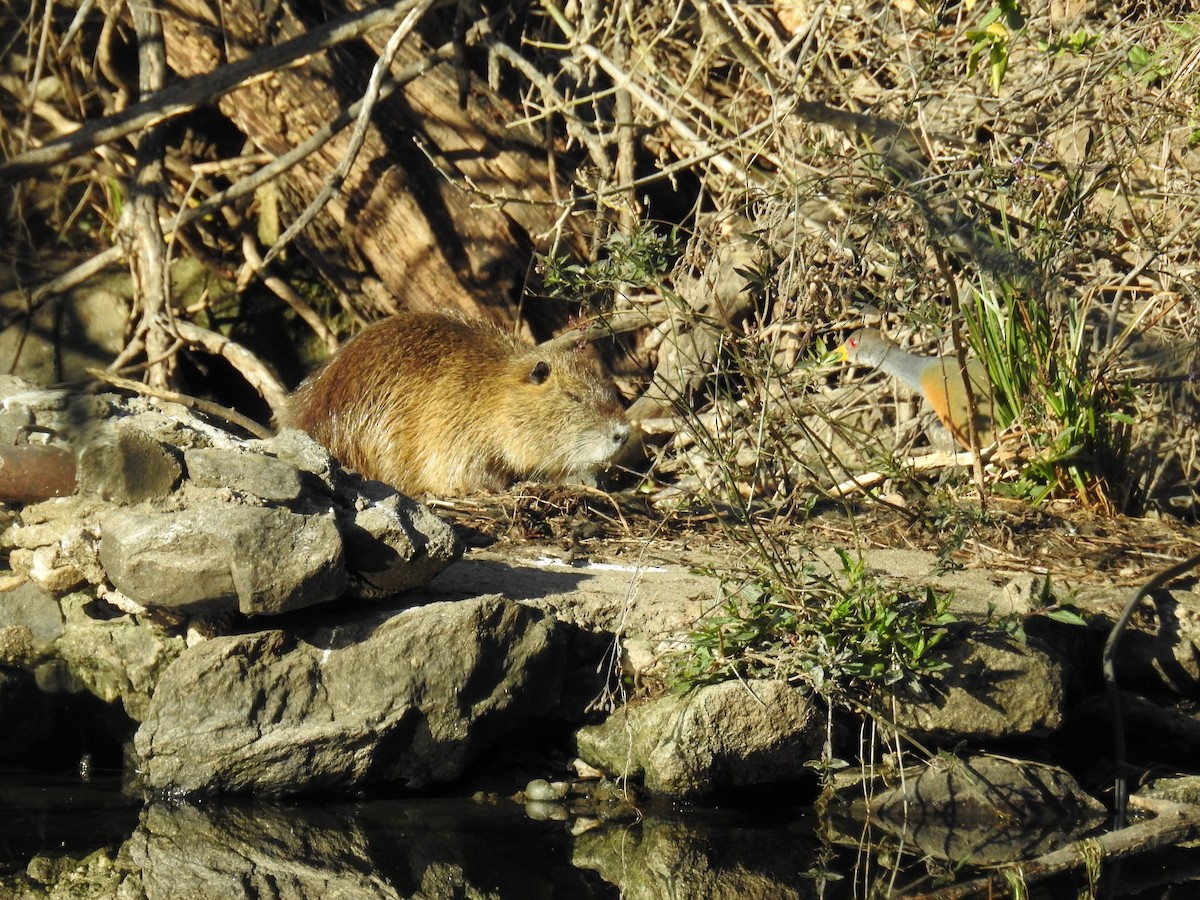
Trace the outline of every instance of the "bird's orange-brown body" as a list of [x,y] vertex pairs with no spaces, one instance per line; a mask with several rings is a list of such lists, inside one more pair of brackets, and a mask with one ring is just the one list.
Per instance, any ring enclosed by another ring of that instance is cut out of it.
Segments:
[[990,445],[995,437],[992,390],[985,368],[979,360],[968,361],[965,376],[954,356],[925,357],[910,353],[884,337],[875,329],[860,329],[852,334],[836,351],[843,360],[866,366],[875,367],[902,381],[922,396],[940,421],[963,448],[971,449],[969,405],[965,383],[969,379],[975,405],[975,430],[981,448]]

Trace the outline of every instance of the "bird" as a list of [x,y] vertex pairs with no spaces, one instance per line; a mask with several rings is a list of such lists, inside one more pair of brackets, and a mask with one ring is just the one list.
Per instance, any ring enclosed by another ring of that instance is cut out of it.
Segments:
[[[856,331],[834,351],[841,361],[876,368],[898,379],[919,393],[933,410],[939,420],[964,449],[972,450],[969,426],[969,403],[957,359],[954,355],[929,357],[910,353],[886,338],[876,329],[864,328]],[[975,428],[980,447],[987,447],[993,442],[995,434],[992,392],[985,365],[980,359],[972,359],[965,364],[976,406]]]

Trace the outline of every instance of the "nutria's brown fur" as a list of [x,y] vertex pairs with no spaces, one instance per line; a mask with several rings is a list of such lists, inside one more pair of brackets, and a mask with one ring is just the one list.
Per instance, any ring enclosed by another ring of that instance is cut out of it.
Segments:
[[628,436],[629,429],[615,388],[582,351],[527,346],[493,325],[450,313],[403,313],[370,325],[343,346],[323,368],[308,378],[294,393],[283,424],[307,431],[346,467],[410,494],[460,495],[483,489],[499,490],[521,479],[555,479],[584,473],[609,463]]

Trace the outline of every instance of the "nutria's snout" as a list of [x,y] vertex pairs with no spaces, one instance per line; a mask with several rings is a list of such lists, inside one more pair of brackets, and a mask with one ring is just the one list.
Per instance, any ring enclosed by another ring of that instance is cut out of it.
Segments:
[[613,451],[614,455],[625,445],[629,438],[631,431],[629,424],[625,421],[614,423],[611,433],[611,438],[613,445]]
[[618,455],[629,439],[631,431],[629,424],[622,418],[608,423],[606,428],[600,430],[595,447],[599,459],[596,466],[601,467],[609,465]]

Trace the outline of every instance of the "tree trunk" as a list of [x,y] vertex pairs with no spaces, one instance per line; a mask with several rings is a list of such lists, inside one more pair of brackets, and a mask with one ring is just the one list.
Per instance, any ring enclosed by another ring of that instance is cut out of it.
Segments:
[[[505,127],[517,114],[473,79],[463,108],[459,108],[459,75],[453,63],[442,63],[378,105],[363,148],[339,191],[301,238],[301,248],[342,296],[343,303],[358,317],[370,318],[404,309],[451,307],[508,324],[513,323],[532,273],[532,234],[551,235],[563,210],[553,202],[551,168],[535,134]],[[261,150],[276,156],[300,143],[336,113],[361,98],[372,66],[389,33],[375,32],[364,42],[352,42],[243,86],[219,99],[220,110]],[[261,6],[242,0],[217,4],[208,0],[163,0],[168,65],[179,74],[192,77],[254,53],[258,47],[302,34],[307,27],[292,4],[275,6],[272,20],[261,18]],[[281,182],[285,211],[292,217],[308,203],[343,157],[351,129],[347,129],[285,175]],[[565,320],[568,310],[546,303],[526,311],[540,338]],[[402,44],[392,72],[419,61],[432,51],[415,33]],[[362,8],[361,0],[350,0],[350,8]]]

